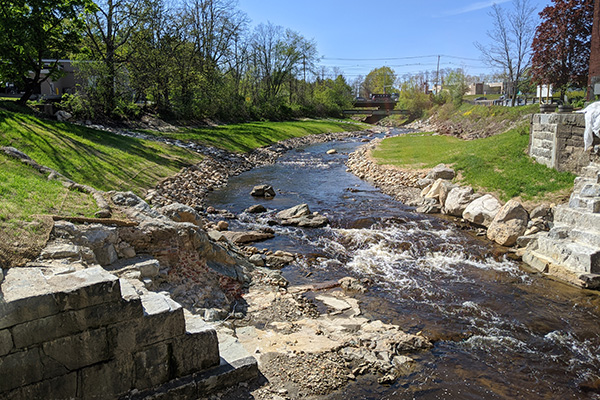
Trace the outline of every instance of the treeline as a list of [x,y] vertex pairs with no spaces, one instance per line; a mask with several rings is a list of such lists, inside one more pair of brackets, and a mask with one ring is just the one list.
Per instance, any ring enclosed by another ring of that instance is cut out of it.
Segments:
[[[0,5],[5,16],[12,15],[14,20],[4,18],[0,23],[0,39],[5,39],[7,46],[0,45],[2,60],[15,58],[7,48],[25,38],[38,36],[38,44],[31,40],[30,62],[21,63],[21,71],[0,74],[5,79],[21,80],[23,88],[60,74],[55,65],[43,64],[42,59],[62,59],[69,57],[74,60],[80,84],[77,93],[65,98],[64,105],[77,114],[98,117],[126,118],[136,116],[144,106],[167,118],[186,119],[213,118],[226,121],[256,119],[281,119],[306,116],[341,116],[341,110],[350,105],[353,97],[351,88],[342,76],[327,78],[316,74],[318,57],[316,44],[299,33],[270,23],[251,28],[247,16],[238,9],[236,0],[184,0],[173,2],[166,0],[102,0],[94,3],[88,0],[20,1],[21,12],[15,10],[15,1]],[[63,43],[54,43],[34,33],[42,29],[47,38],[63,34]],[[18,26],[33,34],[18,34]],[[64,36],[69,36],[70,41],[64,44]],[[35,72],[50,69],[46,74]],[[10,67],[19,64],[11,61]]]

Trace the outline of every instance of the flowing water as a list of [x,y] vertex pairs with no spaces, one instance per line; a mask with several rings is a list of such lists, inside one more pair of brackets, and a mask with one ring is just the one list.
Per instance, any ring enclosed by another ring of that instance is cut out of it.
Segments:
[[[358,139],[315,145],[289,152],[274,165],[258,168],[231,179],[227,187],[211,193],[208,204],[239,213],[251,205],[261,203],[271,210],[269,214],[257,217],[243,214],[240,219],[232,222],[232,229],[258,227],[266,224],[274,212],[306,202],[311,209],[329,217],[331,225],[320,229],[275,227],[277,237],[256,245],[273,250],[284,250],[302,254],[302,261],[283,270],[284,276],[293,284],[335,279],[348,275],[372,280],[368,293],[359,296],[365,317],[395,324],[412,333],[421,332],[435,342],[433,350],[410,355],[419,362],[420,369],[389,386],[379,385],[371,378],[360,378],[329,399],[383,399],[600,399],[600,297],[598,293],[574,288],[534,273],[515,262],[507,260],[492,246],[464,232],[453,222],[417,213],[347,172],[344,164],[348,154],[361,144]],[[251,188],[259,184],[270,184],[278,191],[273,200],[256,199],[249,195]],[[325,152],[334,147],[339,153],[330,155]]]

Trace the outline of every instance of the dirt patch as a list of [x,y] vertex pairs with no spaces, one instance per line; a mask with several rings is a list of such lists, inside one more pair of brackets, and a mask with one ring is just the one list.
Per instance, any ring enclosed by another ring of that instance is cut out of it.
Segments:
[[21,266],[38,256],[47,243],[54,224],[51,216],[40,216],[30,222],[18,221],[4,222],[0,224],[0,268],[4,269]]

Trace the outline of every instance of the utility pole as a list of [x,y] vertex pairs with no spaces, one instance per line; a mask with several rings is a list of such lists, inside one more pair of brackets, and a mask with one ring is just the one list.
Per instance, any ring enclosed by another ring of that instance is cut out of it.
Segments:
[[437,68],[436,74],[436,78],[435,85],[436,85],[435,89],[436,95],[440,93],[438,93],[439,83],[439,76],[440,58],[442,56],[438,55]]

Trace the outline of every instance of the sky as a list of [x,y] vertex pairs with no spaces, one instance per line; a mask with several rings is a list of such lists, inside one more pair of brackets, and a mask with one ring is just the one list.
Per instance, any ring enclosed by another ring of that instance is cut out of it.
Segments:
[[[490,74],[496,72],[481,61],[481,54],[473,42],[488,44],[491,40],[486,33],[492,29],[492,18],[488,15],[494,2],[503,8],[511,8],[511,0],[482,1],[478,0],[332,0],[239,0],[238,8],[247,14],[253,26],[267,22],[294,30],[306,38],[314,40],[323,66],[340,68],[348,79],[352,80],[360,75],[364,76],[374,68],[389,66],[395,71],[397,76],[435,70],[440,55],[440,68],[462,68],[469,75]],[[540,11],[552,2],[548,0],[529,0],[534,9],[536,20]]]

